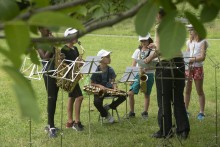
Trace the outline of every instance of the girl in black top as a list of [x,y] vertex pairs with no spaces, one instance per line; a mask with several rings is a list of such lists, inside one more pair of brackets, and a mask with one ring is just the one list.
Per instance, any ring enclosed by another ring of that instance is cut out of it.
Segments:
[[[56,108],[56,104],[57,100],[58,92],[59,89],[56,84],[56,79],[49,76],[51,73],[45,74],[43,74],[44,81],[47,92],[48,97],[47,102],[48,123],[48,126],[45,127],[45,130],[48,131],[49,131],[49,136],[52,137],[56,137],[57,135],[57,129],[55,128],[54,119],[55,112]],[[37,50],[39,54],[41,59],[43,60],[47,60],[49,61],[46,68],[46,71],[53,70],[55,69],[54,64],[54,60],[51,58],[54,56],[54,52],[47,51],[41,48],[37,49]],[[39,30],[41,34],[42,37],[51,37],[52,35],[50,31],[46,28],[40,27]],[[52,50],[54,51],[54,49]]]
[[[72,128],[76,130],[77,131],[81,131],[83,130],[83,126],[80,121],[80,112],[81,106],[83,99],[83,95],[78,82],[72,92],[69,93],[69,96],[67,108],[68,120],[66,124],[66,128]],[[76,46],[73,45],[79,41],[76,39],[74,39],[69,42],[61,49],[61,54],[62,52],[65,56],[65,59],[74,61],[79,56],[79,52]],[[77,33],[77,30],[72,28],[67,28],[64,34],[65,38],[66,37],[70,35],[73,35]],[[73,106],[75,102],[74,112],[75,110],[75,120],[73,120]]]

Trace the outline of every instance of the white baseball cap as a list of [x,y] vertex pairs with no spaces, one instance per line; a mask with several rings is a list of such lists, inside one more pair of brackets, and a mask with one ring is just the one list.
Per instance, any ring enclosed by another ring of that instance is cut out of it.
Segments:
[[193,30],[194,28],[192,24],[189,24],[185,26],[189,29],[187,30]]
[[66,29],[64,33],[64,37],[68,37],[66,36],[70,35],[74,34],[78,32],[79,31],[73,28],[69,28],[67,29]]
[[104,57],[110,54],[112,52],[110,51],[106,51],[108,50],[101,49],[97,54],[97,56]]
[[139,41],[146,40],[147,40],[151,37],[149,32],[147,35],[143,37],[144,36],[139,36]]

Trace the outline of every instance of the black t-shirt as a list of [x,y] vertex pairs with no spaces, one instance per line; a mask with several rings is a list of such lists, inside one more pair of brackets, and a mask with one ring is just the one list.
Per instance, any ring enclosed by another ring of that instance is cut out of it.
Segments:
[[[48,61],[47,66],[45,67],[45,71],[54,70],[55,68],[54,56],[55,52],[55,47],[52,47],[52,53],[51,53],[49,58],[50,58]],[[46,62],[42,61],[42,65],[45,66],[46,65]]]
[[61,53],[64,53],[65,55],[65,59],[75,61],[73,60],[77,60],[75,59],[79,56],[79,52],[77,48],[77,47],[74,46],[71,48],[66,45],[61,49]]
[[[114,69],[109,66],[108,66],[107,70],[104,72],[100,73],[96,73],[92,74],[91,79],[94,83],[103,85],[104,86],[108,88],[113,88],[113,86],[111,82],[110,82],[111,80],[116,78],[116,75]],[[100,67],[98,66],[96,70],[97,71],[101,71]]]

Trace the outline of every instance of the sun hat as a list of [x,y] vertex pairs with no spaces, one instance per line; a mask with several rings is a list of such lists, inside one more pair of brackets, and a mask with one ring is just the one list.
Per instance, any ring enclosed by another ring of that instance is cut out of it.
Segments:
[[97,56],[104,57],[110,54],[112,52],[110,51],[106,51],[108,50],[101,49],[97,54]]
[[151,37],[149,32],[146,36],[139,36],[139,40],[138,38],[139,41],[146,40],[147,40]]
[[74,34],[78,32],[79,31],[73,28],[69,28],[67,29],[66,29],[64,33],[64,37],[68,37],[66,36],[70,35]]

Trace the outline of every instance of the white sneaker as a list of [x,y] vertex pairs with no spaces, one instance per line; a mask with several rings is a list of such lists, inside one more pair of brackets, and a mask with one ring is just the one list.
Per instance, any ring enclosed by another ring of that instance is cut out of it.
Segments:
[[108,114],[105,118],[105,120],[109,123],[114,123],[114,119],[108,111]]

